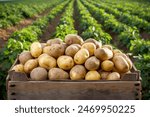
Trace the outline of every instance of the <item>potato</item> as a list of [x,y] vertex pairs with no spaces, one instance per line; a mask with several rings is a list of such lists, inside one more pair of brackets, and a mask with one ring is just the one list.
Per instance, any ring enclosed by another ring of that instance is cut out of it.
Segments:
[[44,68],[48,70],[52,68],[56,67],[57,63],[56,64],[56,59],[51,56],[50,56],[47,54],[43,54],[38,57],[39,66]]
[[87,72],[87,73],[85,77],[85,80],[100,80],[101,78],[100,74],[96,71],[91,71]]
[[65,54],[69,56],[74,57],[75,54],[80,50],[77,46],[73,45],[71,45],[67,47],[65,51]]
[[53,68],[49,70],[48,75],[49,80],[58,80],[65,79],[69,79],[69,74],[65,71],[59,68]]
[[39,42],[35,42],[31,44],[30,49],[31,55],[36,58],[37,57],[39,57],[42,53],[42,47],[40,43]]
[[100,42],[94,39],[90,38],[84,41],[86,42],[83,43],[89,43],[90,42],[95,44],[96,46],[96,48],[101,48],[102,46],[102,42]]
[[94,55],[94,50],[95,52],[96,48],[95,44],[88,42],[90,43],[86,43],[82,45],[81,49],[84,48],[88,50],[89,52],[90,57],[91,56]]
[[108,75],[112,72],[101,71],[100,74],[101,78],[104,80],[106,80]]
[[59,58],[58,57],[63,55],[65,52],[64,46],[60,44],[54,44],[50,46],[49,51],[49,55],[55,58]]
[[116,53],[123,53],[118,49],[114,49],[113,52],[114,56]]
[[66,43],[63,43],[59,45],[62,45],[63,49],[64,47],[64,52],[68,46]]
[[109,60],[106,60],[101,63],[101,68],[105,71],[111,71],[113,69],[114,65],[114,63],[113,62]]
[[29,60],[33,58],[30,52],[29,51],[25,51],[23,52],[19,55],[19,59],[18,57],[20,63],[23,64],[24,64]]
[[47,46],[48,46],[47,43],[41,43],[42,49]]
[[60,68],[64,70],[69,70],[74,66],[74,62],[73,58],[69,56],[63,55],[64,56],[60,56],[57,60],[57,63],[59,67]]
[[81,45],[77,44],[70,44],[73,45],[77,47],[79,48],[77,49],[81,49]]
[[95,56],[102,61],[110,59],[113,57],[113,53],[110,49],[106,48],[100,48],[96,49],[96,51],[94,53]]
[[103,45],[102,48],[107,48],[111,50],[113,50],[113,47],[110,45]]
[[36,67],[38,68],[35,68],[31,71],[30,76],[32,80],[41,81],[42,80],[46,80],[48,75],[47,71],[45,71],[47,70],[41,67]]
[[100,60],[98,59],[94,56],[93,56],[89,58],[88,58],[85,63],[85,68],[89,70],[97,70],[99,68],[100,64]]
[[107,77],[107,80],[120,80],[120,74],[116,72],[114,72],[110,73]]
[[50,45],[57,44],[62,44],[63,43],[62,39],[58,38],[54,38],[56,39],[51,39],[47,41],[47,45],[52,46]]
[[38,60],[36,59],[31,59],[27,61],[24,65],[24,70],[26,73],[30,73],[32,70],[38,66]]
[[84,66],[82,65],[75,65],[70,71],[70,76],[71,80],[80,80],[84,79],[86,74],[86,70]]
[[116,69],[121,73],[124,73],[129,71],[129,65],[125,59],[121,56],[114,56],[113,59],[114,64]]
[[122,56],[127,62],[129,66],[129,69],[131,69],[133,65],[132,62],[126,54],[122,53],[116,53],[115,56]]
[[89,57],[89,53],[87,49],[81,49],[75,54],[74,58],[74,62],[77,64],[84,64],[85,62]]
[[24,72],[24,68],[23,64],[19,64],[15,65],[12,69],[13,70],[16,72]]
[[74,44],[80,44],[80,46],[83,42],[83,39],[79,36],[75,34],[69,34],[65,36],[65,43],[69,45]]

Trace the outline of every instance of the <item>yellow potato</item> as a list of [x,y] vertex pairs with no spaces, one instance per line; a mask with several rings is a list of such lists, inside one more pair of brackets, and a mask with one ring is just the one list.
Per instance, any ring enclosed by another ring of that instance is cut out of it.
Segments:
[[19,64],[15,65],[12,69],[13,70],[15,70],[15,72],[24,72],[24,68],[23,64]]
[[113,47],[110,45],[103,45],[102,48],[107,48],[111,50],[113,50]]
[[58,38],[54,38],[56,39],[51,39],[47,41],[47,45],[52,46],[50,45],[57,44],[62,44],[63,43],[62,39]]
[[45,53],[49,55],[50,55],[50,48],[52,47],[49,46],[47,46],[43,48],[43,53]]
[[110,73],[107,77],[107,80],[120,80],[120,74],[116,72],[114,72]]
[[65,51],[65,54],[69,56],[74,57],[75,54],[80,50],[77,46],[73,45],[71,45],[67,47]]
[[106,60],[101,63],[101,68],[105,71],[111,71],[113,69],[114,65],[114,63],[113,62],[109,60]]
[[100,72],[101,78],[104,80],[106,80],[108,75],[112,72],[101,71],[103,72]]
[[26,51],[22,52],[19,56],[19,62],[23,64],[24,64],[29,60],[33,58],[30,52],[29,51]]
[[48,46],[47,43],[41,43],[42,49],[47,46]]
[[42,46],[39,42],[35,42],[31,44],[30,49],[31,55],[36,58],[37,57],[39,57],[42,53]]
[[56,59],[51,56],[50,56],[47,54],[43,54],[41,55],[40,55],[38,59],[39,65],[39,66],[44,68],[48,70],[52,68],[56,67],[57,63],[56,64]]
[[89,53],[87,49],[81,49],[75,54],[74,58],[74,62],[77,64],[84,64],[85,62],[89,57]]
[[102,42],[100,41],[95,40],[95,39],[90,38],[84,41],[86,42],[83,43],[89,43],[90,42],[95,44],[96,46],[96,48],[101,48],[102,46]]
[[123,53],[118,49],[114,49],[113,52],[114,56],[116,53]]
[[69,45],[74,44],[80,44],[80,46],[83,42],[83,40],[79,35],[73,34],[69,34],[65,36],[65,43]]
[[70,71],[70,76],[71,80],[80,80],[84,79],[86,74],[86,70],[84,66],[82,65],[75,65]]
[[73,58],[69,56],[63,55],[64,56],[60,56],[57,60],[57,63],[59,67],[60,68],[64,70],[69,70],[74,66],[74,62]]
[[95,52],[96,48],[95,44],[88,42],[90,43],[84,43],[81,48],[81,49],[84,48],[88,50],[89,52],[90,57],[91,56],[94,55],[94,50]]
[[100,80],[101,78],[100,74],[96,71],[91,71],[87,72],[87,73],[85,77],[85,80]]

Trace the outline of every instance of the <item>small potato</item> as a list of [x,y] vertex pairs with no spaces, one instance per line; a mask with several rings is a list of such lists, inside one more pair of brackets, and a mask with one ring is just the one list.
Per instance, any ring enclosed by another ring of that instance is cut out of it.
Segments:
[[12,69],[13,70],[15,70],[15,72],[24,72],[24,68],[23,64],[19,64],[15,65]]
[[106,80],[108,75],[112,72],[101,71],[103,72],[100,72],[101,78],[104,80]]
[[89,53],[87,49],[81,49],[75,54],[74,58],[74,62],[77,64],[84,64],[85,62],[89,57]]
[[80,50],[77,46],[73,45],[71,45],[67,47],[65,51],[65,54],[69,56],[74,57],[75,54]]
[[56,39],[51,39],[47,41],[47,45],[52,46],[50,45],[57,44],[62,44],[63,43],[62,39],[58,38],[54,38]]
[[77,44],[70,44],[77,47],[79,48],[77,49],[81,49],[81,45]]
[[41,67],[36,67],[38,68],[35,68],[31,71],[30,76],[32,80],[41,81],[42,80],[46,80],[48,75],[47,71],[45,71],[47,70]]
[[38,59],[39,65],[39,66],[44,68],[48,70],[52,68],[56,67],[57,63],[56,64],[56,59],[51,56],[50,56],[47,54],[43,54],[41,55],[40,55]]
[[96,71],[91,71],[87,72],[87,73],[85,77],[85,80],[100,80],[101,78],[100,74]]
[[37,57],[39,57],[42,53],[42,47],[40,43],[39,42],[35,42],[31,44],[30,49],[31,55],[36,58]]
[[120,74],[116,72],[114,72],[110,73],[107,77],[107,80],[120,80]]
[[120,73],[124,73],[129,71],[129,65],[125,59],[121,56],[114,56],[113,58],[113,62],[115,66],[115,67],[119,72]]
[[55,58],[59,58],[58,57],[63,55],[65,52],[64,46],[60,44],[54,44],[52,45],[51,45],[49,49],[51,49],[49,51],[49,55]]
[[69,79],[69,74],[65,71],[59,68],[53,68],[49,70],[48,75],[49,80],[60,80],[63,79],[61,80],[65,79]]
[[60,56],[57,60],[57,63],[59,67],[60,68],[64,70],[69,70],[74,66],[74,62],[73,58],[69,56],[63,55],[64,56]]
[[113,62],[109,60],[106,60],[101,63],[101,68],[105,71],[111,71],[113,69],[114,65],[114,63]]
[[98,59],[94,56],[93,56],[89,58],[88,58],[85,63],[85,66],[87,70],[97,70],[99,68],[100,64],[100,60]]
[[47,43],[41,43],[42,49],[47,46],[48,46]]
[[113,47],[110,45],[103,45],[102,48],[107,48],[111,50],[113,50]]
[[27,61],[24,65],[24,69],[25,73],[29,73],[35,68],[38,66],[38,60],[36,59],[31,59]]
[[100,48],[96,49],[96,51],[94,53],[95,56],[102,61],[110,59],[113,57],[113,53],[110,49],[106,48]]
[[114,56],[116,53],[123,53],[118,49],[114,49],[113,52]]
[[102,46],[102,42],[100,41],[95,40],[95,39],[90,38],[84,41],[86,42],[83,43],[89,43],[90,42],[95,44],[96,46],[96,48],[101,48]]
[[65,36],[65,43],[69,45],[74,44],[80,44],[80,46],[83,42],[83,40],[79,35],[73,34],[69,34]]
[[43,48],[43,53],[45,53],[49,55],[50,55],[50,48],[52,47],[49,46],[47,46]]
[[86,74],[86,70],[84,66],[82,65],[75,65],[70,71],[70,76],[71,80],[80,80],[84,79]]
[[24,64],[29,60],[33,58],[30,52],[29,51],[26,51],[22,52],[19,56],[19,60],[21,64]]
[[81,48],[81,49],[84,48],[88,50],[89,52],[90,57],[91,56],[94,55],[94,50],[95,52],[96,48],[95,44],[88,42],[90,43],[84,43]]

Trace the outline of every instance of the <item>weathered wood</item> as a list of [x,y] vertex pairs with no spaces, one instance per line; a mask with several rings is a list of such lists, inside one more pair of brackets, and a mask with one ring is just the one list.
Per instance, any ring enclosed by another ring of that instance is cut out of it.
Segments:
[[139,81],[133,81],[135,82],[129,81],[112,81],[108,82],[104,81],[98,82],[91,81],[87,82],[79,82],[55,81],[20,81],[10,81],[8,84],[8,99],[26,100],[30,99],[31,100],[37,100],[35,99],[42,100],[79,100],[77,99],[84,100],[130,100],[141,99],[141,82]]

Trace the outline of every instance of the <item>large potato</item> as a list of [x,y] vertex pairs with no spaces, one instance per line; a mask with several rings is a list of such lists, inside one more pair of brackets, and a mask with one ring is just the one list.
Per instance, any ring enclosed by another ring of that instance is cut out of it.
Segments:
[[59,68],[53,68],[49,70],[48,74],[48,78],[51,80],[58,80],[65,79],[69,79],[69,74],[65,71]]
[[116,72],[114,72],[110,73],[107,77],[107,80],[120,80],[120,74]]
[[30,49],[31,55],[36,58],[37,57],[39,57],[42,53],[42,47],[41,43],[37,42],[35,42],[31,44]]
[[97,70],[99,68],[100,64],[100,60],[98,59],[94,56],[93,56],[89,58],[88,58],[85,63],[85,65],[86,69],[91,70]]
[[15,65],[12,69],[13,70],[16,72],[24,72],[24,68],[23,64],[19,64]]
[[24,65],[24,70],[26,73],[30,73],[32,70],[38,66],[38,60],[36,59],[31,59],[27,61]]
[[69,56],[63,55],[64,56],[60,56],[57,60],[57,63],[59,67],[60,68],[64,70],[69,70],[74,66],[74,62],[73,58]]
[[47,70],[41,67],[36,67],[38,68],[35,68],[31,71],[30,76],[32,80],[38,80],[36,81],[46,80],[48,75],[47,71],[45,71]]
[[83,43],[89,43],[90,42],[95,44],[96,46],[96,48],[101,48],[102,46],[102,42],[100,42],[94,39],[90,38],[84,41],[86,42]]
[[114,56],[113,58],[113,62],[115,66],[115,67],[119,72],[124,73],[129,71],[129,65],[125,59],[121,56]]
[[81,49],[75,54],[74,59],[75,63],[78,64],[84,64],[85,62],[89,57],[89,53],[87,49]]
[[114,64],[113,62],[109,60],[106,60],[101,63],[101,68],[105,71],[109,71],[113,70]]
[[96,49],[96,51],[94,53],[95,56],[102,61],[110,59],[113,57],[113,53],[110,49],[106,48],[100,48]]
[[58,57],[63,55],[65,53],[65,49],[63,45],[61,44],[54,44],[50,46],[49,51],[49,55],[55,58],[59,58]]
[[101,78],[100,74],[96,71],[91,71],[87,72],[87,73],[85,77],[85,80],[100,80]]
[[50,45],[57,44],[62,44],[63,43],[62,39],[58,38],[54,38],[56,39],[51,39],[47,41],[47,45],[52,46]]
[[77,46],[73,45],[71,45],[67,47],[65,51],[65,54],[69,56],[74,57],[75,54],[80,50]]
[[81,48],[81,49],[84,48],[88,50],[89,52],[90,57],[91,56],[94,55],[94,50],[95,52],[96,48],[95,44],[88,42],[90,43],[84,43]]
[[82,65],[75,65],[70,71],[70,76],[71,80],[80,80],[84,79],[86,74],[86,70],[84,66]]
[[40,55],[38,59],[39,65],[39,66],[44,68],[48,70],[52,68],[56,67],[57,63],[56,64],[56,59],[51,56],[50,56],[47,54],[43,54],[41,55]]
[[19,56],[19,62],[23,64],[24,64],[29,60],[33,58],[30,52],[29,51],[26,51],[22,52]]
[[75,34],[69,34],[65,36],[65,43],[69,45],[74,44],[80,44],[80,46],[83,42],[83,39],[79,36]]

